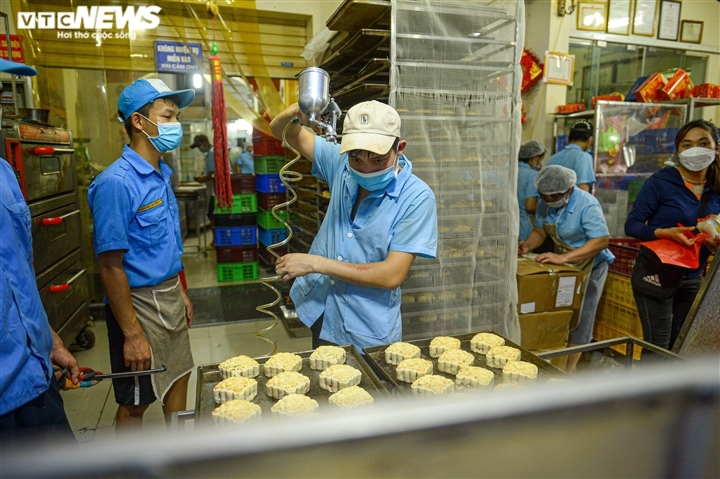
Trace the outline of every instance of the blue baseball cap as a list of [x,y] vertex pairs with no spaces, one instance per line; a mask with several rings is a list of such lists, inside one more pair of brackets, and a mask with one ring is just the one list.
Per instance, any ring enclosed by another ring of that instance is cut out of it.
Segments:
[[191,103],[194,99],[196,92],[192,89],[179,90],[173,91],[161,79],[140,79],[125,88],[121,93],[118,100],[118,110],[123,116],[125,121],[131,115],[147,104],[159,98],[163,98],[173,96],[177,98],[179,102],[178,107],[183,108]]
[[31,67],[21,63],[15,62],[0,58],[0,71],[14,74],[18,75],[29,76],[34,76],[38,74],[37,70]]

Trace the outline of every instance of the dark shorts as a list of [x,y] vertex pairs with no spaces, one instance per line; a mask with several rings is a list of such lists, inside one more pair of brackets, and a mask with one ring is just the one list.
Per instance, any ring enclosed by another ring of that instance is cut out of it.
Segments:
[[321,315],[310,328],[312,333],[312,348],[316,350],[319,346],[328,345],[337,346],[336,344],[322,339],[321,340],[320,335],[321,331],[324,320],[324,314]]
[[[126,366],[123,351],[125,337],[115,318],[109,305],[106,305],[105,308],[108,333],[111,367],[113,373],[125,372],[129,372],[130,368]],[[129,406],[135,405],[135,378],[120,378],[118,379],[112,379],[116,402],[120,405]],[[156,398],[152,385],[150,375],[139,376],[139,405],[148,405],[154,402]]]
[[61,436],[65,439],[76,439],[67,419],[57,382],[53,379],[50,383],[48,390],[36,398],[16,409],[0,417],[0,443],[24,438],[45,439],[51,434]]
[[209,197],[208,203],[207,217],[211,220],[214,218],[215,200],[215,196],[213,195]]

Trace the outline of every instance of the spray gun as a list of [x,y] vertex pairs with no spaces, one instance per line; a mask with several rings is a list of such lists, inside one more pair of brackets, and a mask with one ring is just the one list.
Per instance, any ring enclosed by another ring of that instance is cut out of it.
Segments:
[[329,76],[327,72],[322,69],[315,67],[310,67],[305,69],[298,74],[299,88],[298,102],[300,110],[309,117],[309,122],[322,130],[326,139],[335,143],[337,142],[336,123],[338,118],[342,112],[334,100],[329,94]]

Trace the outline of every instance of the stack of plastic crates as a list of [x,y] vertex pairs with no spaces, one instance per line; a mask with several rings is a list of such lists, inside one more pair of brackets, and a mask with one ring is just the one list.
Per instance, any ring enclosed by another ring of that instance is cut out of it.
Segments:
[[229,208],[216,208],[214,217],[215,227],[215,244],[218,278],[218,282],[255,280],[259,277],[258,264],[257,221],[257,196],[255,192],[255,182],[254,175],[232,175],[231,179],[233,195],[233,205]]
[[637,258],[639,251],[639,241],[633,238],[610,238],[609,250],[615,257],[614,262],[609,265],[609,272],[629,277],[631,276],[634,263]]
[[[594,339],[598,341],[627,336],[643,339],[643,333],[637,308],[631,286],[630,277],[618,273],[610,272],[607,277],[603,293],[597,309],[594,327]],[[620,345],[611,347],[626,355],[626,345]],[[641,348],[634,348],[633,358],[640,359]]]
[[[287,238],[287,232],[283,223],[273,216],[271,211],[273,207],[286,202],[286,188],[280,179],[279,172],[285,162],[285,156],[255,156],[255,186],[258,193],[258,223],[259,227],[258,234],[260,243],[259,248],[259,257],[268,265],[274,265],[275,258],[266,248]],[[287,211],[278,209],[277,214],[287,222],[288,217]],[[285,246],[274,250],[279,255],[288,254],[288,248]]]

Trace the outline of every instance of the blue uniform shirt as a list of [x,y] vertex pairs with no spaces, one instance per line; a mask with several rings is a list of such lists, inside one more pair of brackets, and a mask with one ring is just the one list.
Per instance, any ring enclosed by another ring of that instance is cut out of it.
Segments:
[[253,155],[246,150],[238,156],[236,160],[236,164],[241,167],[241,174],[250,174],[254,173],[254,162]]
[[570,144],[563,150],[552,155],[547,161],[546,165],[560,165],[570,169],[576,172],[577,176],[576,184],[589,184],[591,188],[596,182],[594,171],[594,161],[592,155],[584,151],[577,144]]
[[518,183],[517,194],[519,206],[520,218],[519,240],[526,240],[533,229],[528,213],[525,207],[525,201],[527,198],[538,197],[539,195],[534,185],[534,180],[539,171],[534,170],[528,163],[520,161],[518,171]]
[[160,173],[126,144],[121,157],[114,162],[93,181],[88,190],[88,201],[93,215],[95,247],[96,254],[114,250],[125,250],[123,264],[131,288],[155,285],[175,275],[182,269],[180,257],[183,251],[180,232],[178,207],[170,182],[171,169],[164,161],[160,161]]
[[0,336],[2,343],[0,350],[0,416],[8,413],[41,395],[47,390],[52,376],[52,365],[49,358],[53,342],[47,316],[40,299],[32,263],[31,219],[29,209],[22,196],[14,171],[4,159],[0,158],[0,225],[1,229],[0,240]]
[[[599,202],[594,196],[574,186],[568,204],[562,208],[551,208],[541,199],[539,200],[536,215],[535,226],[541,228],[545,223],[556,224],[558,236],[564,241],[574,248],[579,248],[591,239],[609,236],[609,231]],[[616,257],[606,248],[596,255],[595,264],[605,261],[612,263]]]
[[[416,253],[421,257],[435,258],[437,245],[437,216],[435,196],[428,185],[412,174],[412,163],[403,156],[399,160],[402,169],[398,175],[384,190],[371,192],[359,205],[354,221],[349,218],[360,187],[349,171],[347,153],[339,155],[340,147],[316,136],[312,174],[326,181],[330,187],[331,197],[326,216],[310,249],[311,254],[356,264],[379,262],[387,258],[389,251]],[[338,344],[353,344],[358,348],[395,342],[401,340],[400,287],[392,291],[379,288],[363,287],[320,274],[311,274],[295,279],[291,292],[299,317],[309,327],[324,313],[325,317],[320,338]]]

